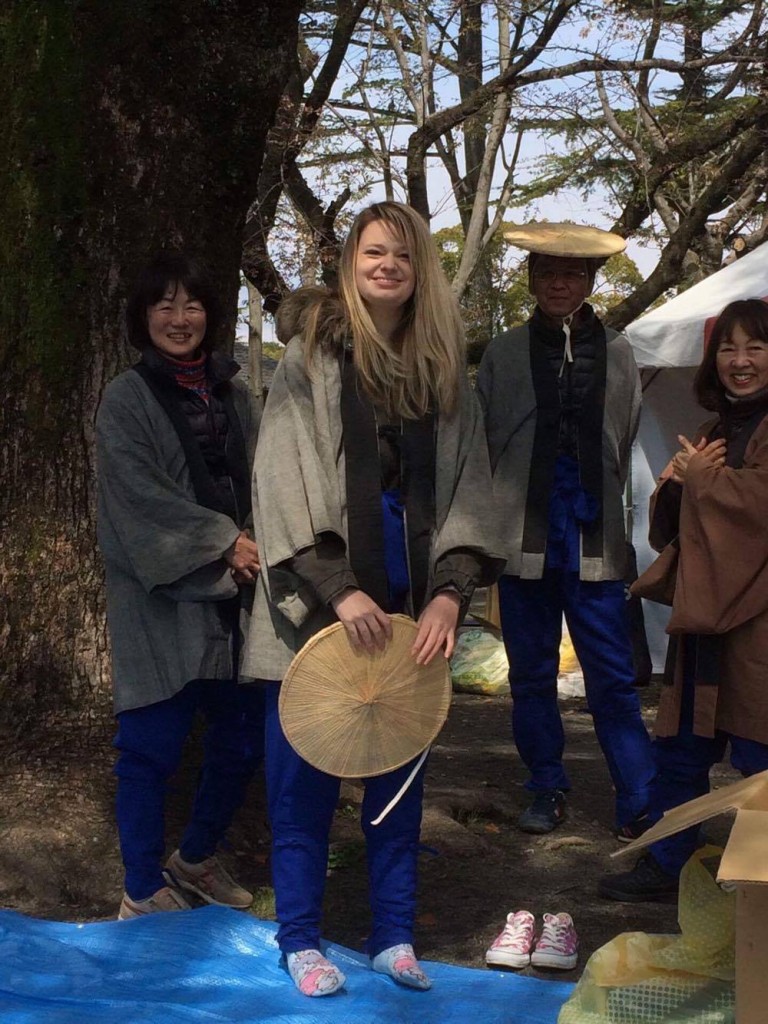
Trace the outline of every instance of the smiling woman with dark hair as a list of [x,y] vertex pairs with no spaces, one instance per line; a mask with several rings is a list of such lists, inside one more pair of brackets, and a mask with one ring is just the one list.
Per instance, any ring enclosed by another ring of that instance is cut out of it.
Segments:
[[740,336],[753,339],[752,351],[755,356],[761,351],[761,345],[768,345],[768,304],[759,299],[747,299],[731,302],[716,319],[707,348],[694,380],[694,393],[700,405],[707,410],[720,413],[728,409],[731,400],[760,391],[768,382],[761,377],[762,369],[754,365],[733,369],[725,374],[725,380],[719,372],[725,357],[733,352]]
[[156,344],[158,335],[152,336],[147,312],[162,304],[161,300],[173,300],[179,290],[194,298],[194,305],[201,308],[205,313],[204,334],[198,346],[207,353],[213,349],[222,321],[222,311],[218,296],[206,271],[200,262],[177,252],[161,252],[153,261],[142,269],[127,302],[126,311],[126,328],[128,339],[135,348],[142,350]]
[[[665,681],[659,704],[654,749],[658,773],[651,789],[650,820],[658,821],[666,810],[709,792],[709,769],[723,758],[729,743],[732,766],[746,776],[768,769],[768,534],[765,523],[768,506],[768,304],[752,298],[729,304],[719,316],[693,387],[700,404],[718,415],[701,427],[694,444],[680,435],[681,448],[664,471],[651,501],[650,542],[658,551],[673,543],[679,546]],[[631,871],[602,879],[599,891],[608,898],[632,902],[674,898],[681,869],[698,845],[698,827],[653,844]]]
[[[127,336],[141,352],[141,361],[108,385],[97,416],[98,537],[105,564],[117,731],[117,821],[125,872],[125,893],[119,912],[120,919],[189,907],[182,891],[214,903],[246,908],[252,895],[236,884],[216,858],[216,849],[242,799],[262,752],[263,704],[262,694],[239,687],[235,680],[240,642],[240,590],[251,586],[259,570],[258,550],[247,529],[251,519],[250,470],[260,414],[247,388],[232,379],[240,368],[213,346],[220,321],[220,304],[203,266],[178,253],[162,253],[142,271],[127,305]],[[205,753],[191,820],[179,846],[164,867],[164,793],[198,711],[206,716]]]

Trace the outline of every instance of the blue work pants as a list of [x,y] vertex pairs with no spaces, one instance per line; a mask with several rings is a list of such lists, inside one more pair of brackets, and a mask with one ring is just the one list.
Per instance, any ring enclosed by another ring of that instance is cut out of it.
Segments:
[[[340,779],[313,768],[294,751],[283,733],[278,714],[279,682],[266,685],[266,780],[272,836],[272,868],[279,930],[276,938],[283,953],[318,947],[329,849],[329,834],[340,791]],[[365,792],[362,807],[362,824],[367,850],[372,928],[367,945],[371,957],[394,944],[412,942],[416,904],[417,871],[424,771],[423,766],[406,793],[379,826],[371,825],[402,785],[412,769],[414,761],[392,772],[364,780]]]
[[531,776],[525,786],[531,791],[570,790],[570,782],[563,766],[564,732],[558,704],[557,681],[563,615],[584,675],[586,697],[599,744],[605,757],[616,792],[616,824],[619,828],[647,812],[651,785],[655,773],[651,742],[641,716],[640,703],[635,686],[623,581],[582,582],[576,572],[546,568],[541,580],[524,580],[515,576],[503,575],[499,582],[501,624],[510,666],[509,677],[513,701],[512,726],[516,747]]
[[184,745],[199,711],[205,716],[204,755],[190,820],[179,846],[182,858],[196,864],[213,854],[245,797],[247,787],[264,755],[264,695],[262,687],[245,687],[231,680],[194,680],[168,700],[117,714],[118,732],[113,745],[120,751],[114,771],[117,777],[116,817],[125,871],[125,891],[135,901],[146,899],[166,884],[162,872],[165,849],[165,801],[168,780],[178,768]]
[[[717,729],[713,738],[693,734],[694,671],[695,657],[693,644],[690,638],[681,638],[685,645],[682,701],[679,731],[676,736],[656,738],[653,745],[657,768],[657,776],[651,791],[650,820],[659,821],[665,811],[710,792],[709,772],[712,766],[723,760],[727,746],[730,741],[730,760],[733,767],[746,777],[768,769],[768,744],[740,737]],[[668,874],[678,876],[684,865],[700,844],[699,826],[694,826],[658,842],[649,847],[654,858]]]

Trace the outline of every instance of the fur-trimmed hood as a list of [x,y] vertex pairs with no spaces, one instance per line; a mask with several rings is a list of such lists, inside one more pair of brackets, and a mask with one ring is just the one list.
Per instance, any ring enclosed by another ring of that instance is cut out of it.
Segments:
[[333,349],[342,347],[350,334],[348,321],[339,294],[323,286],[312,285],[299,288],[283,299],[276,314],[276,332],[279,341],[286,345],[295,335],[304,335],[308,321],[316,317],[319,344],[326,348]]

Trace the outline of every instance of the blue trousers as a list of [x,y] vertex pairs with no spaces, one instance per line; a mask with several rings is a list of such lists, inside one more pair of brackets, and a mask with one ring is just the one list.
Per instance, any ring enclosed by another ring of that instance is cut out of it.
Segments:
[[525,786],[532,791],[571,788],[563,764],[564,732],[558,705],[557,680],[563,614],[584,674],[586,696],[597,736],[616,791],[616,824],[619,828],[648,811],[650,787],[655,771],[650,738],[644,725],[634,681],[631,648],[626,618],[624,586],[621,581],[583,582],[575,572],[546,568],[542,580],[525,580],[505,574],[499,581],[500,613],[503,634],[510,665],[513,737],[519,753],[531,776]]
[[[676,736],[656,738],[653,745],[657,768],[657,776],[651,790],[650,819],[655,822],[659,820],[665,811],[710,792],[709,772],[712,766],[723,760],[727,746],[730,741],[730,760],[733,767],[746,777],[768,769],[768,745],[717,730],[714,737],[695,736],[692,731],[695,663],[692,643],[685,637],[683,689],[679,732]],[[651,853],[659,865],[671,875],[678,875],[684,865],[700,844],[699,827],[695,826],[650,846]]]
[[[279,930],[276,938],[283,953],[318,947],[329,847],[329,834],[340,791],[340,780],[312,767],[293,750],[281,729],[278,712],[279,682],[266,686],[266,780],[272,835],[272,868]],[[366,946],[370,957],[395,944],[412,942],[416,904],[417,870],[424,773],[424,766],[400,801],[379,826],[370,825],[399,789],[413,768],[413,762],[390,773],[366,780],[361,819],[367,848],[372,929]]]
[[168,780],[178,768],[184,744],[200,711],[208,723],[204,737],[204,755],[190,820],[180,844],[181,855],[187,862],[198,863],[213,854],[245,797],[247,787],[264,755],[264,688],[249,688],[228,680],[194,680],[168,700],[117,714],[118,730],[114,745],[120,751],[114,771],[117,777],[116,817],[125,871],[125,891],[134,900],[144,900],[166,884],[162,872],[165,849],[165,800]]

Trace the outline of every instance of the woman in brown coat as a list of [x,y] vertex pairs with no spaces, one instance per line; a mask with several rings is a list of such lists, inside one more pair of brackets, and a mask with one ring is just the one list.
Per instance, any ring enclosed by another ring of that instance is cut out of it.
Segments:
[[[650,821],[658,820],[666,810],[709,792],[709,769],[722,759],[729,742],[731,764],[745,776],[768,769],[768,338],[768,304],[752,298],[728,304],[715,322],[711,339],[693,385],[698,402],[717,416],[704,424],[694,445],[681,435],[681,449],[668,465],[652,498],[650,542],[658,551],[678,537],[679,551],[666,671],[656,725],[655,753],[658,773],[653,787]],[[630,902],[675,898],[680,870],[698,845],[698,829],[692,828],[652,845],[632,871],[602,879],[600,895]]]

